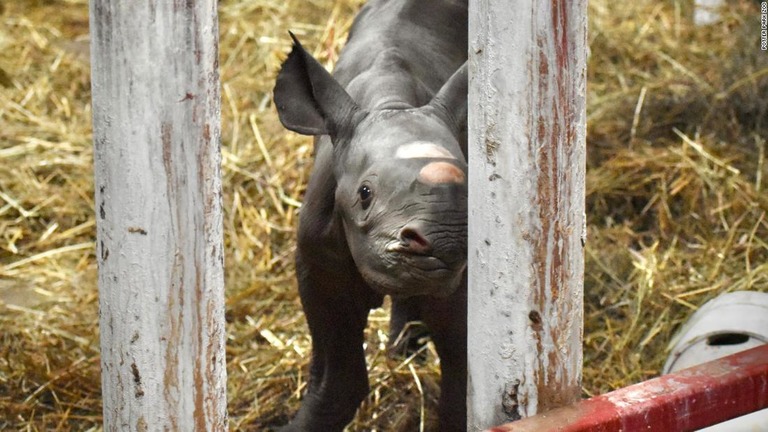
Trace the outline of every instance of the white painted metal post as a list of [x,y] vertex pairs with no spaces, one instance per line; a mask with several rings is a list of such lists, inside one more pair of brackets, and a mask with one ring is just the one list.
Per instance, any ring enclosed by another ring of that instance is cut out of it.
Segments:
[[473,432],[578,400],[581,389],[583,297],[583,244],[585,240],[584,192],[585,171],[586,23],[586,0],[519,0],[512,6],[505,0],[470,0],[469,40],[470,76],[469,105],[469,243],[468,428]]
[[694,23],[698,26],[704,26],[714,24],[720,21],[721,12],[721,8],[723,8],[725,2],[722,0],[695,0],[694,5]]
[[200,0],[195,2],[90,0],[95,181],[104,427],[105,431],[216,431],[227,430],[224,306],[220,157],[220,98],[219,94],[217,0]]

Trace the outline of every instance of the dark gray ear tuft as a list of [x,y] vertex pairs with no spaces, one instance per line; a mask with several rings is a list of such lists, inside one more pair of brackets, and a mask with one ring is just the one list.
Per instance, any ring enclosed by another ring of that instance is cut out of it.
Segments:
[[282,65],[277,77],[273,93],[275,102],[281,123],[288,129],[301,134],[310,135],[319,135],[327,133],[324,119],[319,108],[314,100],[311,83],[307,77],[307,72],[304,57],[305,50],[291,32],[290,34],[294,41],[293,49]]
[[456,128],[455,131],[458,134],[462,131],[466,130],[467,124],[467,117],[468,65],[466,61],[446,82],[435,96],[430,103],[449,125]]
[[305,50],[293,33],[289,33],[294,42],[293,48],[278,74],[274,91],[274,101],[282,124],[288,129],[306,135],[334,134],[346,126],[353,114],[357,110],[357,106],[341,85]]

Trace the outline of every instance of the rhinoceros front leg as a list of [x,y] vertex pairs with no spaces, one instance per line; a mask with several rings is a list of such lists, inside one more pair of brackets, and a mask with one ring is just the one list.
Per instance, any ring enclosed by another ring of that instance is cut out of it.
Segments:
[[324,271],[315,271],[308,269],[297,259],[297,271],[301,300],[312,338],[312,354],[308,387],[299,410],[290,424],[282,428],[282,432],[328,432],[341,431],[352,420],[361,401],[367,395],[369,387],[363,348],[364,332],[369,309],[376,300],[366,290],[353,269],[340,273]]
[[438,408],[440,432],[466,432],[467,347],[467,278],[465,270],[463,283],[454,294],[446,298],[434,298],[426,297],[420,298],[422,305],[422,318],[429,329],[433,341],[440,358],[441,368],[441,391]]

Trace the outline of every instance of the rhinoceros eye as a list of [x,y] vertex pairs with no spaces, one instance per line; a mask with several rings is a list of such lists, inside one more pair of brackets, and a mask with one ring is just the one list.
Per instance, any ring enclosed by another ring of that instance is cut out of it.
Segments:
[[369,184],[364,184],[359,187],[358,192],[363,210],[367,210],[370,205],[372,201],[373,196],[373,192]]

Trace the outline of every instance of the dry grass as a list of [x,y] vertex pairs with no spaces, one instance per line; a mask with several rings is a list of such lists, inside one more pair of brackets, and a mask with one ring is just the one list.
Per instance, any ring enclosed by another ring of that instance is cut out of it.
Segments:
[[698,29],[690,23],[691,10],[689,2],[635,2],[618,9],[594,0],[590,9],[592,57],[589,66],[588,123],[588,181],[587,200],[589,231],[585,288],[585,394],[600,393],[659,374],[667,353],[666,348],[677,327],[701,304],[723,292],[748,289],[768,291],[768,224],[765,214],[768,204],[763,178],[767,171],[764,163],[768,126],[768,56],[756,47],[754,21],[757,11],[755,2],[732,3],[719,25]]
[[[672,333],[700,304],[722,292],[744,289],[768,290],[768,234],[765,155],[768,136],[768,55],[757,48],[756,2],[733,3],[719,25],[695,29],[690,22],[690,2],[635,1],[616,7],[606,0],[590,2],[588,220],[584,393],[599,393],[659,374]],[[0,3],[0,105],[0,430],[100,430],[100,403],[91,151],[87,5],[86,0],[30,0]],[[227,293],[229,397],[232,430],[264,430],[286,421],[298,405],[308,359],[309,339],[296,295],[292,259],[297,208],[311,163],[311,142],[281,129],[271,105],[271,89],[276,71],[288,48],[287,29],[293,29],[324,64],[332,64],[360,1],[315,1],[225,0],[220,3]],[[350,430],[417,430],[420,422],[430,421],[436,395],[437,370],[434,352],[427,352],[426,359],[397,362],[385,358],[386,310],[373,312],[366,350],[371,368],[372,392]]]

